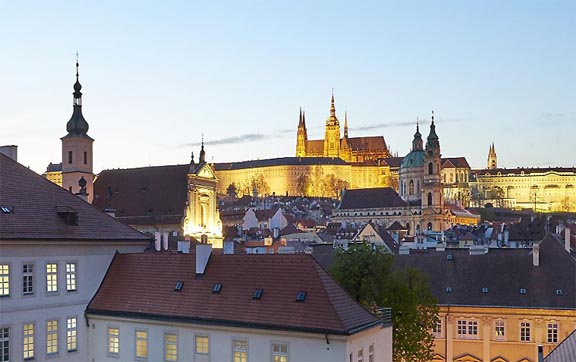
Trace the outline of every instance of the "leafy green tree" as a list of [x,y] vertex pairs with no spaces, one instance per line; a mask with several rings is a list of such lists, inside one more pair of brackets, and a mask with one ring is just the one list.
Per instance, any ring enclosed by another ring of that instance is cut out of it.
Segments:
[[392,307],[393,337],[393,361],[398,362],[421,362],[430,360],[432,356],[434,341],[431,331],[438,321],[438,307],[428,288],[427,278],[418,271],[414,269],[399,270],[394,267],[394,257],[380,247],[373,247],[367,242],[351,246],[348,250],[340,249],[334,262],[329,271],[337,282],[358,302],[374,312],[380,307]]

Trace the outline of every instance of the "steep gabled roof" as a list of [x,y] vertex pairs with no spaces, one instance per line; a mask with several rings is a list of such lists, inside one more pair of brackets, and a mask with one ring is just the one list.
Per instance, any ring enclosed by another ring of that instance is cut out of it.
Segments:
[[544,358],[544,362],[559,362],[576,361],[576,329],[569,335],[559,344]]
[[380,208],[393,207],[403,207],[409,205],[401,199],[394,189],[388,187],[385,188],[355,189],[347,190],[343,193],[342,201],[339,207],[340,210],[347,209]]
[[107,209],[113,209],[117,218],[128,224],[180,224],[183,217],[187,198],[187,175],[189,171],[189,165],[172,165],[168,166],[161,166],[126,169],[103,170],[94,182],[94,206],[102,210]]
[[[103,282],[94,298],[88,306],[87,312],[93,314],[155,319],[243,327],[348,335],[381,323],[378,319],[356,303],[345,292],[309,254],[277,255],[236,255],[212,254],[202,277],[195,277],[195,254],[169,254],[147,253],[143,254],[117,254],[112,263]],[[307,293],[304,302],[296,302],[296,295],[300,290]],[[264,290],[261,299],[252,299],[253,293],[257,288]],[[220,293],[211,292],[215,283],[223,284]],[[177,280],[183,282],[182,291],[173,291]]]
[[470,168],[470,167],[465,157],[457,157],[453,158],[442,158],[442,168]]
[[348,138],[348,144],[352,150],[371,150],[375,151],[384,150],[388,150],[383,136],[368,136],[366,137],[358,137]]
[[[47,240],[120,240],[149,241],[149,237],[123,224],[100,211],[81,199],[4,155],[0,153],[0,206],[12,210],[8,212],[0,212],[0,239]],[[70,221],[68,225],[65,220],[68,216],[72,217],[77,216],[77,222]]]

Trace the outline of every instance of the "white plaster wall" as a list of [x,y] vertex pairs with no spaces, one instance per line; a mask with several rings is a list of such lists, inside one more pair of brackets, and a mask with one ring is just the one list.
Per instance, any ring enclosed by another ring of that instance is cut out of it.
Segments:
[[[84,310],[100,284],[116,250],[123,252],[142,252],[148,244],[147,242],[120,243],[102,242],[78,242],[66,243],[55,241],[16,242],[0,241],[0,263],[7,263],[10,267],[10,296],[0,298],[0,326],[9,326],[11,331],[10,346],[11,360],[17,361],[22,360],[23,338],[22,329],[24,323],[35,323],[35,361],[54,359],[54,355],[46,356],[46,320],[60,320],[58,333],[59,347],[58,359],[72,361],[87,360],[87,329],[84,317]],[[66,352],[66,319],[70,317],[77,317],[77,352]],[[46,262],[54,262],[58,264],[58,293],[46,293]],[[34,264],[34,295],[23,295],[22,284],[22,264]],[[66,292],[66,262],[77,262],[77,292]]]
[[243,224],[242,226],[243,230],[249,230],[250,228],[257,227],[258,225],[258,220],[253,209],[249,209],[243,218]]
[[349,355],[352,354],[352,361],[358,361],[358,352],[361,348],[363,352],[363,361],[368,361],[369,351],[369,346],[374,345],[374,361],[381,362],[392,362],[392,326],[381,327],[383,326],[377,326],[370,329],[363,331],[352,336],[348,340],[346,346],[346,351],[347,361],[350,361]]
[[[391,328],[374,328],[364,332],[357,337],[352,337],[292,332],[272,331],[244,328],[218,327],[192,324],[152,322],[97,316],[88,316],[90,345],[89,360],[93,362],[104,361],[135,360],[135,329],[146,329],[148,333],[148,361],[162,360],[164,355],[164,333],[174,333],[178,335],[178,361],[233,361],[232,341],[236,339],[248,340],[248,361],[272,361],[272,343],[287,343],[289,352],[289,361],[331,361],[347,361],[348,345],[354,351],[362,344],[368,351],[368,343],[375,343],[375,361],[391,361]],[[117,357],[109,356],[107,352],[107,330],[108,326],[120,328],[120,351]],[[204,335],[209,337],[209,356],[195,355],[195,335]],[[365,361],[368,361],[366,353]]]

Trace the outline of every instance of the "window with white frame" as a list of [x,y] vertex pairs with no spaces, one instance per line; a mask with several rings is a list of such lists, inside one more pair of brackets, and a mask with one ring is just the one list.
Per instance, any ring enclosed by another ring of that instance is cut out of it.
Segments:
[[146,330],[138,330],[137,328],[136,333],[135,339],[136,347],[136,358],[142,360],[143,360],[147,359],[148,353],[148,331]]
[[478,338],[478,321],[462,319],[457,321],[457,337],[463,339],[474,339]]
[[23,326],[23,359],[25,360],[34,358],[35,345],[34,336],[34,323],[25,323]]
[[76,351],[77,349],[77,318],[75,317],[70,317],[72,318],[67,318],[66,335],[66,348],[68,352]]
[[363,350],[362,348],[357,351],[357,362],[363,362]]
[[164,358],[166,362],[172,362],[178,360],[178,338],[177,334],[171,333],[164,333],[164,342],[165,358]]
[[531,338],[531,326],[530,322],[521,322],[520,325],[520,341],[523,342],[530,342]]
[[505,321],[501,320],[497,320],[494,322],[494,326],[495,340],[497,340],[501,341],[505,340]]
[[8,264],[0,264],[0,297],[7,296],[11,295],[10,294],[10,268]]
[[46,266],[46,291],[49,292],[57,292],[58,290],[58,264],[56,263],[47,263]]
[[33,285],[34,279],[33,273],[34,271],[34,265],[32,264],[23,264],[22,273],[23,271],[23,294],[26,295],[30,295],[34,294],[34,283]]
[[72,292],[77,290],[77,265],[74,261],[70,263],[66,263],[66,287],[68,292]]
[[273,343],[272,346],[272,352],[273,362],[288,362],[289,358],[288,351],[288,346],[287,344],[279,343]]
[[3,327],[1,328],[0,329],[0,362],[6,362],[10,361],[10,328],[8,327]]
[[442,320],[443,319],[439,318],[434,326],[433,325],[432,331],[432,335],[436,338],[441,338],[442,336]]
[[58,353],[58,320],[48,320],[46,323],[46,354],[54,354]]
[[558,341],[558,323],[556,322],[549,322],[547,325],[547,342],[550,343],[557,343]]
[[118,355],[119,353],[119,328],[112,327],[108,327],[107,332],[108,350],[108,354],[114,355]]
[[374,362],[374,344],[370,344],[369,346],[368,353],[368,362]]
[[209,340],[208,336],[204,336],[196,335],[195,338],[195,352],[198,354],[208,354],[209,352]]
[[232,345],[233,343],[233,361],[236,362],[247,362],[248,350],[248,342],[245,340],[233,340]]

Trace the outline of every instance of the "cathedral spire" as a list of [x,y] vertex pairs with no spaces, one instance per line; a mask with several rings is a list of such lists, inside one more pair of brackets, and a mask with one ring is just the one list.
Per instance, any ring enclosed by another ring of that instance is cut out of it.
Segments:
[[202,133],[201,149],[200,154],[199,163],[203,163],[205,162],[205,158],[204,141],[204,137]]
[[79,81],[79,68],[78,53],[76,53],[76,81],[73,87],[74,90],[73,95],[73,114],[71,118],[68,122],[66,126],[69,135],[83,136],[87,136],[87,132],[89,128],[89,126],[82,113],[82,91],[81,93],[82,86]]
[[335,104],[334,95],[334,90],[332,89],[331,101],[330,112],[330,117],[331,119],[336,118]]
[[302,125],[303,120],[302,115],[302,107],[300,107],[299,114],[299,127],[303,126]]
[[305,111],[302,111],[302,123],[304,128],[306,128],[305,117]]
[[344,133],[344,138],[348,138],[348,126],[347,115],[347,111],[345,111],[345,116]]

